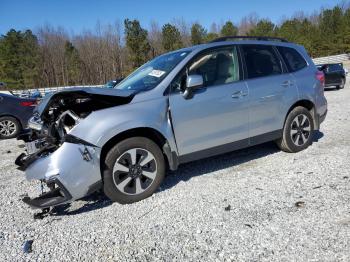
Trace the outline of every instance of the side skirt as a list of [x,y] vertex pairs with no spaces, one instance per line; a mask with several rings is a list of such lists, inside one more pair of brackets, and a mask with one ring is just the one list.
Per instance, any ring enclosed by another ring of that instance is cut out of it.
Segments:
[[278,139],[282,136],[282,130],[273,131],[268,133],[245,139],[237,141],[207,149],[188,154],[179,156],[179,164],[185,163],[218,155],[226,153],[245,148],[260,144]]

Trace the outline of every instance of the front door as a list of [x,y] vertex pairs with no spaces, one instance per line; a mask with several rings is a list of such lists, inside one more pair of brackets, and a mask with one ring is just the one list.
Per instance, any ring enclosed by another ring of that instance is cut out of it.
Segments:
[[[249,125],[249,118],[248,120],[249,108],[248,104],[249,96],[248,89],[244,81],[240,81],[241,77],[237,46],[232,46],[223,48],[207,51],[198,55],[187,65],[185,70],[175,79],[172,85],[178,87],[170,94],[170,108],[176,141],[178,147],[179,155],[182,156],[207,149],[213,149],[216,153],[220,153],[220,146],[230,146],[231,142],[240,141],[241,146],[248,145]],[[186,100],[181,93],[184,89],[185,77],[192,74],[202,75],[204,82],[204,87],[196,90],[193,98]]]

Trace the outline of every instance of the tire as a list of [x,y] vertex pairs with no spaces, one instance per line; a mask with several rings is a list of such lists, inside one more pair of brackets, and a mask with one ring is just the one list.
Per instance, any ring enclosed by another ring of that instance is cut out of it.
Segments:
[[305,149],[312,144],[313,139],[314,127],[314,123],[313,118],[310,112],[305,107],[298,106],[293,109],[288,115],[285,121],[282,138],[277,141],[276,142],[280,149],[285,152],[294,153],[301,151]]
[[21,130],[21,126],[17,119],[13,117],[7,116],[2,116],[4,117],[0,117],[0,139],[9,139],[14,138],[18,135]]
[[345,86],[345,79],[343,78],[342,77],[341,84],[337,86],[338,91],[339,89],[343,89]]
[[158,145],[148,138],[140,137],[132,137],[124,140],[116,144],[107,154],[105,160],[106,168],[103,173],[104,189],[104,194],[114,202],[122,204],[130,204],[142,200],[151,196],[160,186],[165,176],[165,162],[163,154]]

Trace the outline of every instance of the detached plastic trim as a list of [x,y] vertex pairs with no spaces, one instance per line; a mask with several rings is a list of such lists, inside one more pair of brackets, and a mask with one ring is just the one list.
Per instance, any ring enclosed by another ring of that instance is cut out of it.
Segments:
[[72,199],[72,196],[59,180],[56,178],[49,181],[48,184],[55,184],[56,188],[45,193],[36,198],[25,197],[21,200],[30,206],[35,209],[42,209],[59,205],[64,203]]

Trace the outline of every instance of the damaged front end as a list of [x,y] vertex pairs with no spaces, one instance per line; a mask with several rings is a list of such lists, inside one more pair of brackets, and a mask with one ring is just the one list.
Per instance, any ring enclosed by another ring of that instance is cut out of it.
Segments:
[[38,197],[34,198],[25,197],[23,201],[32,207],[42,209],[67,203],[85,196],[99,189],[101,185],[100,156],[101,149],[93,143],[84,140],[71,134],[72,130],[89,115],[95,111],[129,103],[134,96],[134,92],[115,90],[106,90],[99,88],[94,88],[90,89],[71,89],[52,94],[45,98],[38,106],[35,111],[34,115],[29,121],[29,128],[17,138],[24,141],[26,146],[26,152],[21,154],[16,160],[19,170],[25,171],[27,180],[37,180],[47,185],[48,192],[42,192]]

